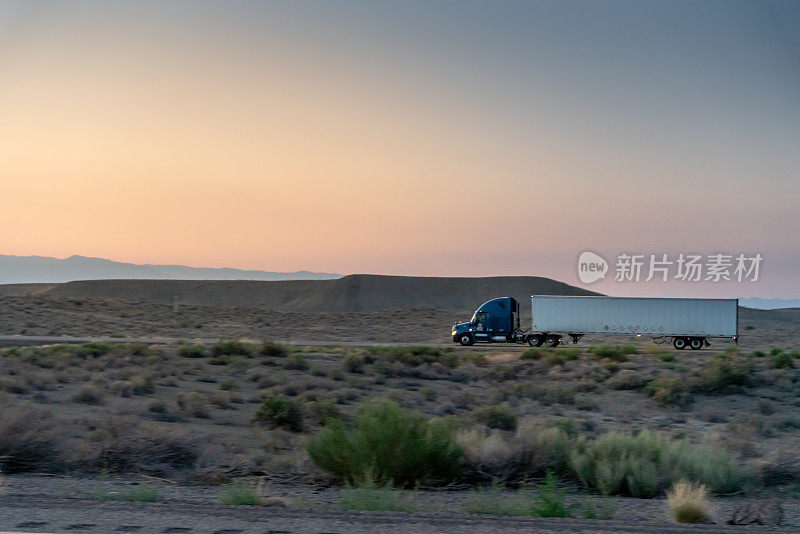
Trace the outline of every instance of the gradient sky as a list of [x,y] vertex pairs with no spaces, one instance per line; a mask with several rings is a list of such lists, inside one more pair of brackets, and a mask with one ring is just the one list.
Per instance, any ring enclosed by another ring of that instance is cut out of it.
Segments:
[[760,1],[471,2],[112,2],[93,2],[0,2],[0,182],[3,194],[0,254],[63,256],[79,254],[140,263],[171,263],[197,266],[422,275],[546,275],[575,284],[577,254],[588,248],[612,259],[619,252],[761,253],[765,259],[758,284],[596,286],[612,294],[685,294],[800,298],[800,3]]

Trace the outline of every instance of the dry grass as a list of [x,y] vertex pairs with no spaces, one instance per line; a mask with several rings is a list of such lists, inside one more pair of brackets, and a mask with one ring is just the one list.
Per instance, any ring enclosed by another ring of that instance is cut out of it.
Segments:
[[701,484],[690,482],[684,480],[675,483],[666,493],[669,507],[675,521],[681,523],[707,523],[711,522],[710,515],[710,510],[709,491],[707,487]]

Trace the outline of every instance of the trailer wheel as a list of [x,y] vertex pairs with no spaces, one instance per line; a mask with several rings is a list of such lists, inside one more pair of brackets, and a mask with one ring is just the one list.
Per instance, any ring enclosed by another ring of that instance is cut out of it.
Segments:
[[560,341],[559,336],[555,335],[548,335],[545,340],[545,344],[549,347],[553,348],[557,347],[560,343]]
[[689,344],[692,350],[698,350],[702,348],[704,344],[705,338],[695,337],[691,339]]
[[463,346],[469,346],[473,345],[474,341],[472,336],[467,333],[463,333],[459,338],[459,343]]
[[528,344],[533,347],[540,347],[543,343],[544,341],[542,336],[537,334],[533,334],[535,335],[530,335],[527,340]]
[[684,350],[687,346],[687,338],[681,337],[675,337],[673,340],[673,346],[678,350]]

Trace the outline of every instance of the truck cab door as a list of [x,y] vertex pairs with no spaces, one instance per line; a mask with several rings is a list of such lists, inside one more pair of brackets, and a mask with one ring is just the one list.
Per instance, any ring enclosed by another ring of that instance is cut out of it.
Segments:
[[489,341],[491,337],[490,327],[489,323],[490,319],[488,312],[476,312],[474,319],[471,326],[473,335],[476,341]]

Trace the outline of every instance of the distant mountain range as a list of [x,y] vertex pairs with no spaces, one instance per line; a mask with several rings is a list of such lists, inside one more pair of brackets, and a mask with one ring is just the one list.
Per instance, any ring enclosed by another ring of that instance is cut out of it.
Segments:
[[260,270],[242,270],[230,268],[200,268],[177,265],[142,265],[75,255],[62,259],[49,257],[0,255],[0,284],[41,283],[59,283],[80,280],[121,279],[167,279],[190,280],[246,280],[269,281],[292,280],[323,280],[341,278],[339,274],[304,271],[288,272],[272,272]]
[[796,308],[800,308],[800,299],[782,299],[744,298],[740,298],[739,301],[740,306],[757,309],[775,309]]

